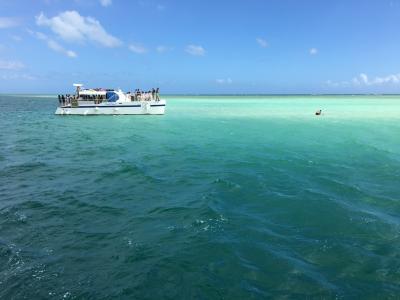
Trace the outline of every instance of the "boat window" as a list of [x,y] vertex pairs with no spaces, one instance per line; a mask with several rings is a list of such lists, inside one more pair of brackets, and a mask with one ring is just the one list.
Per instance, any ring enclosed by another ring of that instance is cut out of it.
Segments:
[[119,98],[118,94],[114,92],[107,92],[106,95],[106,99],[110,102],[116,102]]

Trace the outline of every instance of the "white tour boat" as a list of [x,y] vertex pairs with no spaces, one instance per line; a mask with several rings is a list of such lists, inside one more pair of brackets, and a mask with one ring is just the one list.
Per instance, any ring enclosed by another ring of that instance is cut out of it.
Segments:
[[59,106],[54,114],[59,115],[140,115],[144,114],[159,115],[163,115],[165,112],[166,101],[159,98],[158,89],[155,91],[143,93],[138,91],[132,94],[130,93],[125,93],[120,90],[108,89],[83,89],[81,84],[73,84],[76,88],[76,95],[59,96]]

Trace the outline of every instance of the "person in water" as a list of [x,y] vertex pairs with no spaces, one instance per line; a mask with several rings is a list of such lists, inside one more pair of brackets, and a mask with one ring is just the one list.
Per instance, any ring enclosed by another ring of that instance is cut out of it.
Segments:
[[315,115],[317,115],[318,116],[322,114],[322,110],[321,109],[317,111],[316,110]]

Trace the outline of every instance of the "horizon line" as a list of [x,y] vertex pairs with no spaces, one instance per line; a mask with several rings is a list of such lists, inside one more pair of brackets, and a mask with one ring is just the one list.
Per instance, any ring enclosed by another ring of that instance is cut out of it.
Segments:
[[[174,93],[161,93],[162,96],[400,96],[400,93],[396,94],[390,93],[232,93]],[[6,93],[0,92],[0,95],[42,95],[56,95],[59,93]]]

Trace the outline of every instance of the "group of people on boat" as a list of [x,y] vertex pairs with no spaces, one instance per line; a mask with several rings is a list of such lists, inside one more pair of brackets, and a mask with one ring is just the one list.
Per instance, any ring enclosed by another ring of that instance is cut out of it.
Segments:
[[[79,95],[79,99],[76,95],[65,94],[67,95],[58,95],[59,106],[66,106],[71,105],[74,100],[94,101],[95,104],[99,104],[104,101],[108,101],[106,95],[98,94],[88,95],[83,93]],[[148,91],[143,91],[137,88],[133,93],[129,91],[126,95],[130,97],[131,101],[160,101],[159,88],[153,88]]]
[[73,100],[75,99],[75,95],[65,94],[67,95],[58,95],[58,97],[59,105],[62,106],[70,105],[72,101]]
[[104,95],[99,95],[101,94],[95,95],[91,95],[81,94],[80,97],[82,100],[89,101],[95,101],[95,102],[99,100],[105,100],[106,98],[106,96]]
[[145,92],[137,88],[133,94],[131,92],[131,97],[132,101],[154,101],[152,100],[159,101],[160,99],[159,92],[159,88],[153,88],[150,90]]

